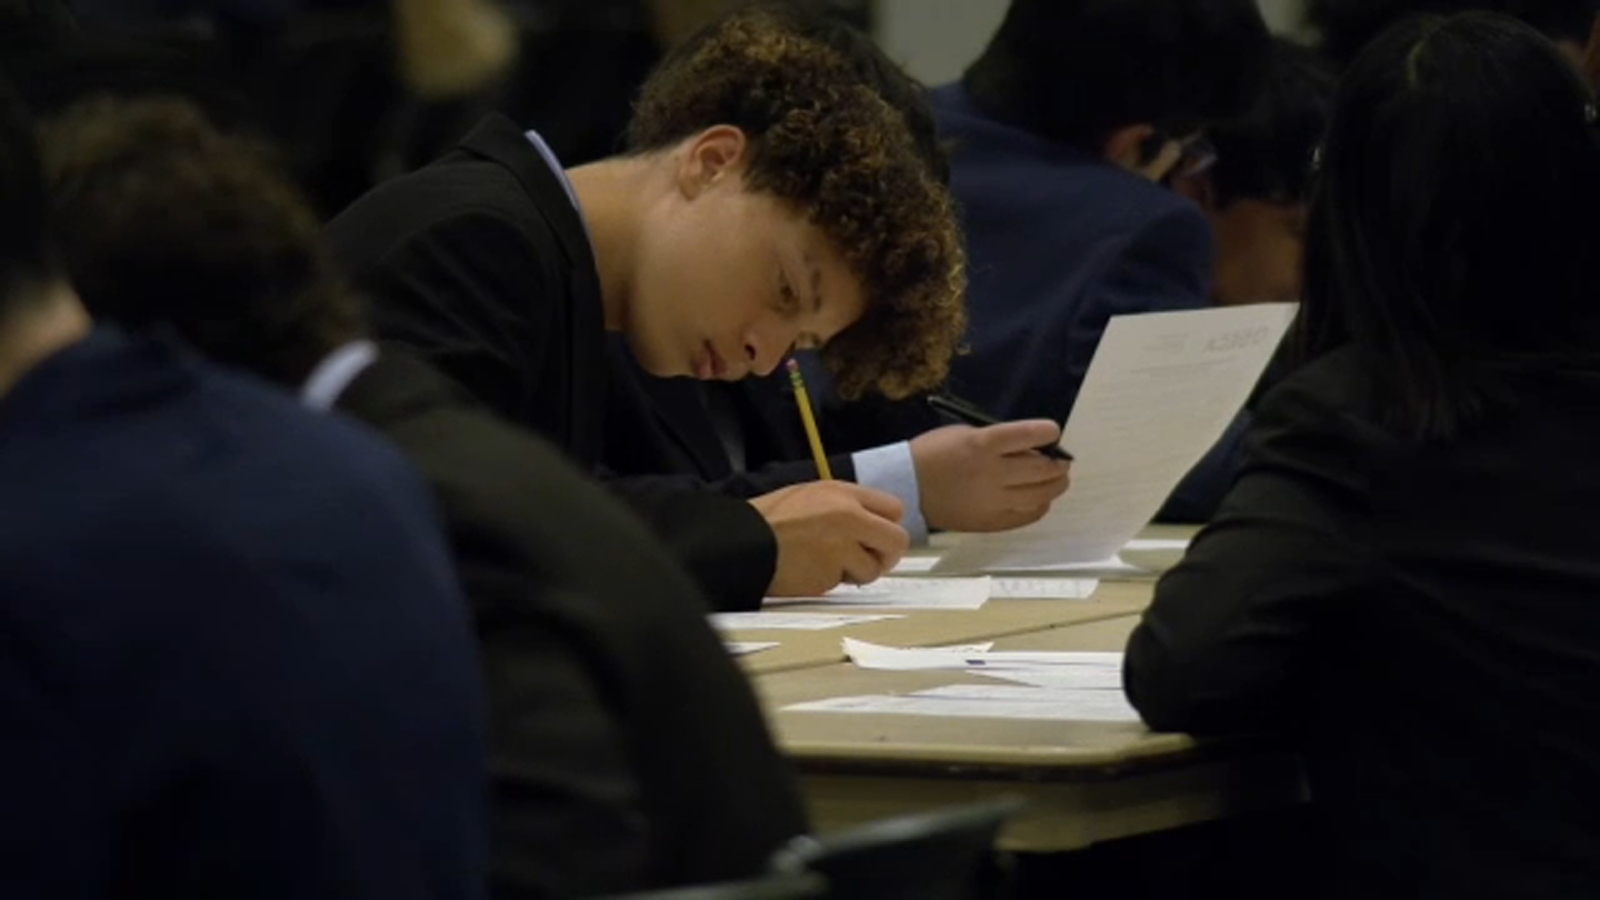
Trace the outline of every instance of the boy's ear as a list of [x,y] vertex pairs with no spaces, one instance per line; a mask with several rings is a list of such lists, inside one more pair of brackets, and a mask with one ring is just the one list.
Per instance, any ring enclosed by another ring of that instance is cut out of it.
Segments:
[[1146,142],[1157,135],[1155,128],[1149,124],[1135,124],[1121,127],[1110,133],[1103,142],[1101,153],[1106,160],[1123,168],[1135,171],[1147,165],[1149,161],[1145,152]]
[[716,184],[743,171],[749,150],[749,140],[742,130],[734,126],[718,125],[701,132],[687,140],[677,158],[677,177],[679,188],[687,199],[693,199]]

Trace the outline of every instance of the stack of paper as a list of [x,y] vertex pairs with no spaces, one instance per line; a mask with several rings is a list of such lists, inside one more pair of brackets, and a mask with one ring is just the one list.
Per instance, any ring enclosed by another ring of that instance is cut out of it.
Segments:
[[793,705],[788,710],[820,712],[890,713],[916,715],[1091,721],[1136,722],[1140,718],[1127,701],[1121,689],[1122,654],[1085,652],[986,651],[962,647],[930,648],[892,648],[846,638],[843,642],[846,653],[861,668],[895,670],[957,670],[1013,682],[1009,685],[951,685],[904,695],[873,695],[837,698]]
[[960,718],[992,718],[1060,721],[1139,722],[1140,718],[1120,691],[1061,691],[991,685],[953,685],[902,695],[873,695],[833,698],[787,706],[787,711],[915,715]]
[[991,599],[1062,599],[1083,600],[1090,599],[1099,586],[1099,581],[1094,579],[1007,577],[996,577],[991,579]]
[[820,597],[800,597],[768,598],[763,605],[768,607],[789,604],[822,604],[839,606],[908,609],[979,609],[989,600],[991,586],[989,577],[963,578],[912,578],[889,576],[865,585],[844,585]]
[[740,612],[712,614],[709,618],[711,625],[720,631],[755,630],[795,630],[810,631],[825,630],[885,620],[899,619],[904,616],[885,614],[783,613],[779,612]]
[[1072,487],[1039,523],[1006,534],[973,536],[948,552],[935,567],[935,572],[974,573],[1107,561],[1148,523],[1177,483],[1219,438],[1251,393],[1294,316],[1294,304],[1266,304],[1184,312],[1115,317],[1108,324],[1064,429],[1061,445],[1074,454]]
[[966,647],[894,648],[845,637],[842,641],[844,652],[860,668],[886,670],[924,670],[957,669],[1003,678],[1015,673],[1080,671],[1117,674],[1115,686],[1120,687],[1120,676],[1123,654],[1110,652],[1053,651],[975,651]]
[[730,654],[736,657],[760,652],[778,646],[778,642],[747,642],[725,641],[724,645]]

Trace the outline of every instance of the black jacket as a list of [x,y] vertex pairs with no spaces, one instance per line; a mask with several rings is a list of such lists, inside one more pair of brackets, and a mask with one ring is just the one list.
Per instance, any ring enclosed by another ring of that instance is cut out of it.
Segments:
[[1244,470],[1211,525],[1157,587],[1155,601],[1129,642],[1125,676],[1128,695],[1153,727],[1202,733],[1272,730],[1295,738],[1306,751],[1314,804],[1330,829],[1330,880],[1342,895],[1370,897],[1593,897],[1600,880],[1600,558],[1595,547],[1594,511],[1600,502],[1600,372],[1523,376],[1508,399],[1452,441],[1404,440],[1380,425],[1380,386],[1346,349],[1304,368],[1268,394],[1259,409]]
[[[584,468],[599,473],[609,391],[603,316],[595,263],[584,226],[562,184],[524,135],[509,120],[496,116],[485,120],[451,153],[435,164],[379,186],[333,220],[327,230],[334,253],[372,300],[377,331],[387,344],[403,347],[434,364],[493,411],[552,440]],[[621,478],[610,481],[699,580],[718,608],[755,608],[770,582],[776,562],[776,542],[764,519],[747,503],[718,493],[697,479]]]
[[389,350],[341,396],[338,407],[382,431],[405,451],[434,487],[468,596],[474,607],[489,695],[493,820],[494,886],[501,897],[573,896],[753,876],[776,845],[805,829],[797,794],[786,764],[778,757],[746,682],[704,619],[707,609],[691,583],[627,510],[542,441],[473,407],[432,366]]

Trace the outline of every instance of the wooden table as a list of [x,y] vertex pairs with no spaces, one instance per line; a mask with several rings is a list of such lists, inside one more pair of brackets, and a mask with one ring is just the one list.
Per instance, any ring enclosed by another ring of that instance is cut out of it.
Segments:
[[[837,696],[905,692],[984,678],[957,672],[899,672],[862,670],[846,663],[766,674],[752,679],[766,706],[779,743],[797,765],[814,823],[822,832],[883,817],[1005,794],[1018,794],[1029,800],[1029,808],[1009,824],[1000,841],[1005,850],[1048,852],[1076,849],[1100,842],[1303,801],[1304,783],[1299,758],[1279,747],[1251,740],[1197,742],[1187,736],[1151,733],[1141,724],[931,717],[782,711],[789,704]],[[1121,650],[1138,616],[1124,614],[1046,628],[998,640],[996,649]],[[1111,586],[1122,604],[1147,604],[1151,586],[1147,583]]]

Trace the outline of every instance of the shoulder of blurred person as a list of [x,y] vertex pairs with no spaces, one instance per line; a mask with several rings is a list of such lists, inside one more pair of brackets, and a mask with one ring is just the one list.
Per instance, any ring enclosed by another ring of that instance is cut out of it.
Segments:
[[[0,885],[104,876],[147,893],[180,893],[196,884],[230,892],[265,888],[301,895],[354,875],[373,896],[425,887],[441,896],[475,897],[489,845],[485,828],[481,681],[460,595],[425,487],[398,453],[363,428],[314,415],[262,384],[208,368],[160,341],[101,334],[57,354],[30,373],[0,405],[6,438],[0,450],[0,530],[12,536],[0,554],[8,621],[25,622],[43,683],[74,684],[71,712],[52,704],[38,707],[97,735],[98,775],[72,769],[81,760],[41,721],[36,743],[14,744],[7,764],[30,771],[29,783],[7,791],[25,833],[0,825],[8,861]],[[125,809],[80,792],[104,778],[146,800]],[[171,772],[208,772],[205,795],[193,796],[170,779]],[[395,822],[425,822],[425,852]],[[101,839],[117,843],[119,864],[95,855]],[[408,698],[403,713],[386,701],[398,693]],[[50,759],[29,759],[31,748],[53,749]],[[280,861],[269,868],[251,866],[265,855]],[[271,806],[270,825],[255,813]]]
[[[106,888],[157,896],[199,893],[313,895],[355,884],[376,897],[425,891],[441,897],[478,898],[486,852],[481,689],[464,608],[425,488],[397,452],[362,428],[310,414],[278,391],[204,365],[164,341],[94,331],[66,272],[34,130],[18,98],[0,83],[0,359],[0,531],[8,536],[0,550],[1,615],[17,648],[0,662],[0,695],[16,726],[3,751],[7,798],[12,814],[0,823],[0,895],[75,894]],[[409,697],[403,710],[388,701],[398,692]]]
[[[340,399],[340,408],[382,430],[409,454],[431,481],[453,535],[462,578],[478,617],[498,725],[490,759],[505,798],[496,811],[497,852],[493,880],[501,887],[562,893],[724,880],[757,874],[773,848],[805,827],[794,784],[772,744],[749,690],[704,618],[710,611],[697,589],[632,513],[548,444],[482,411],[436,370],[401,350],[388,350]],[[529,764],[552,754],[588,757],[584,765]],[[539,807],[508,800],[531,791],[553,798]],[[568,696],[570,704],[540,704],[551,696]]]

